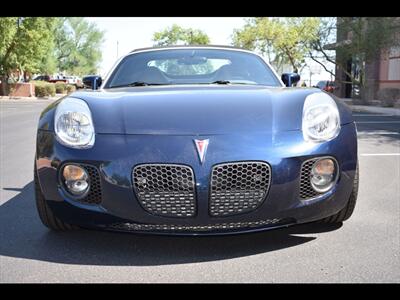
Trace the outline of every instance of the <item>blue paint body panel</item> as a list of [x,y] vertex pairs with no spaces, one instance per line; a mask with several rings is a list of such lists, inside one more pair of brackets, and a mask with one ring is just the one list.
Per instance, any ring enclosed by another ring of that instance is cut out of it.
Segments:
[[[345,206],[352,190],[357,162],[357,140],[355,124],[349,109],[336,98],[341,120],[341,130],[339,135],[331,141],[317,144],[304,141],[301,128],[303,104],[307,95],[322,91],[314,89],[249,86],[165,86],[124,88],[74,93],[70,96],[86,101],[91,110],[96,132],[95,145],[89,149],[73,149],[63,146],[54,137],[54,113],[59,101],[55,102],[42,113],[38,127],[36,157],[37,171],[41,190],[48,204],[58,217],[64,221],[82,226],[104,228],[116,222],[128,222],[144,224],[178,224],[196,226],[226,222],[248,222],[275,218],[292,220],[296,223],[310,222],[335,214]],[[142,208],[133,190],[132,173],[134,166],[145,163],[171,163],[188,165],[193,169],[196,183],[197,213],[195,217],[179,219],[152,215]],[[213,166],[220,163],[252,160],[270,163],[272,173],[270,190],[263,204],[254,211],[240,215],[221,217],[210,217],[209,210],[210,173]],[[77,162],[94,164],[100,170],[103,198],[101,205],[83,204],[68,198],[61,190],[58,178],[59,166],[66,162]],[[301,163],[310,158],[327,155],[336,158],[340,170],[338,182],[332,190],[310,201],[302,201],[299,197],[299,180]],[[193,140],[199,138],[210,139],[205,162],[200,164]],[[217,231],[210,234],[222,233]]]

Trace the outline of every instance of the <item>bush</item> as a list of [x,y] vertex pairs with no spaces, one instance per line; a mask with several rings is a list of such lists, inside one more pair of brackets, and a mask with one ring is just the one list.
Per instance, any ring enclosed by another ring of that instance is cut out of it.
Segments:
[[44,84],[36,84],[35,82],[35,96],[38,97],[43,97],[47,96],[46,89]]
[[31,81],[35,86],[35,96],[38,97],[42,97],[55,96],[55,84],[41,81]]
[[49,83],[48,82],[45,86],[46,91],[47,95],[54,97],[56,93],[56,91],[55,84]]
[[67,92],[67,94],[69,94],[75,91],[76,91],[76,87],[73,85],[68,85],[66,86]]
[[379,90],[377,95],[379,100],[383,101],[382,102],[382,105],[388,107],[393,107],[400,98],[400,89],[398,88],[384,88]]
[[63,94],[66,93],[67,89],[67,84],[63,82],[56,82],[55,85],[55,92],[59,94]]

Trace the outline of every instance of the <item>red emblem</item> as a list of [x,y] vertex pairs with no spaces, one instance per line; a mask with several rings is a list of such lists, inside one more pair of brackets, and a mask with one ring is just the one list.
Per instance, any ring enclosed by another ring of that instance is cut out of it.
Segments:
[[198,140],[196,139],[194,140],[199,157],[201,163],[203,163],[205,158],[206,153],[209,142],[209,139],[202,140]]

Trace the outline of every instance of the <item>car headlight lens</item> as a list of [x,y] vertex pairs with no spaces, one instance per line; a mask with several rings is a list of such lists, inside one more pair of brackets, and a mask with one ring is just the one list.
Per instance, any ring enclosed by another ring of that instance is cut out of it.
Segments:
[[302,128],[304,139],[307,141],[322,142],[331,140],[339,134],[340,130],[340,118],[338,109],[334,100],[328,95],[324,93],[315,93],[308,96],[307,97],[304,104],[303,111]]
[[75,98],[66,98],[58,105],[55,116],[55,131],[57,139],[63,144],[69,147],[76,148],[89,148],[94,145],[95,135],[94,127],[90,110],[85,101]]

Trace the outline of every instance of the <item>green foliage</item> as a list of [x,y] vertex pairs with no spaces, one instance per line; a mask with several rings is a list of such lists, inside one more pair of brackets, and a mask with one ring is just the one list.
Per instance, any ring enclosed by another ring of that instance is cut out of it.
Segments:
[[[97,29],[95,25],[80,17],[62,18],[27,17],[5,17],[0,19],[0,81],[7,82],[10,77],[14,80],[17,80],[11,76],[18,70],[21,75],[27,72],[33,74],[37,73],[48,74],[62,71],[71,74],[82,75],[97,72],[98,66],[101,59],[101,52],[100,47],[103,40],[104,32]],[[7,84],[2,84],[3,94],[6,94]]]
[[175,24],[170,27],[158,32],[153,33],[153,41],[155,46],[162,46],[183,44],[186,45],[205,45],[210,43],[210,40],[206,33],[202,31],[197,29],[187,28],[188,29],[183,28]]
[[55,84],[49,83],[48,82],[45,86],[46,93],[49,97],[50,96],[54,97],[56,93],[55,86]]
[[55,92],[59,94],[64,94],[67,90],[67,84],[64,82],[59,82],[59,81],[55,83]]
[[76,87],[73,85],[68,85],[66,86],[67,92],[67,94],[69,94],[75,91],[76,91]]
[[35,87],[35,96],[38,97],[44,97],[53,96],[54,98],[56,91],[55,84],[42,81],[32,81],[29,83],[33,83]]
[[61,71],[71,74],[82,75],[96,73],[101,59],[101,45],[104,39],[104,32],[99,30],[94,24],[87,21],[81,17],[70,17],[66,18],[58,18],[56,29],[54,33],[55,52],[55,56],[57,64],[57,68]]
[[33,73],[40,71],[42,64],[49,52],[52,52],[52,35],[55,23],[54,18],[30,17],[6,17],[0,19],[0,75],[8,77],[13,70],[27,71]]
[[286,18],[259,17],[247,19],[244,27],[238,30],[234,30],[233,37],[233,44],[239,47],[260,52],[268,58],[270,62],[276,65],[289,64],[293,66],[294,72],[298,70],[304,62],[304,58],[310,49],[310,42],[317,38],[319,22],[319,18],[308,17],[296,18],[292,17]]

